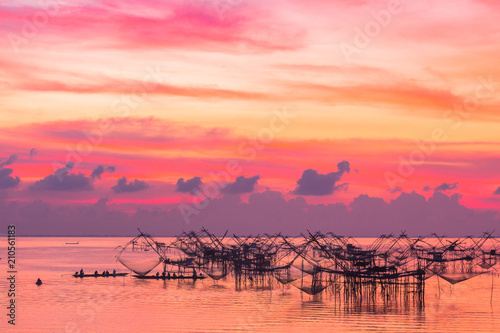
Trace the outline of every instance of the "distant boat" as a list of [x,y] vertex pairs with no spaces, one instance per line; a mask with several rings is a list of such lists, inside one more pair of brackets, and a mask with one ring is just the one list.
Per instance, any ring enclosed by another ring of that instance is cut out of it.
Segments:
[[67,242],[64,244],[71,245],[77,245],[80,243],[78,242]]

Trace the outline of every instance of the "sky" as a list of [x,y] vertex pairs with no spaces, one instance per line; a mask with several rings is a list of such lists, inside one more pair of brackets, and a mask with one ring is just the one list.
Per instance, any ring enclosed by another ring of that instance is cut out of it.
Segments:
[[280,232],[295,235],[310,229],[357,236],[377,236],[383,233],[477,235],[500,228],[500,69],[495,65],[500,51],[500,2],[484,0],[428,1],[210,0],[90,0],[0,1],[0,211],[2,228],[13,223],[23,235],[133,235],[138,227],[159,235],[174,235],[184,230],[198,230],[203,226],[218,233],[257,234]]

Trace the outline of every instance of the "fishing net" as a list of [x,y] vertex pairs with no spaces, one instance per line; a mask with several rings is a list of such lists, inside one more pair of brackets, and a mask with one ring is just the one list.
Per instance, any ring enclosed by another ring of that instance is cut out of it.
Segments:
[[483,272],[452,273],[442,273],[434,272],[435,274],[448,282],[452,284],[457,284],[457,283],[465,281],[482,274],[486,273],[488,271],[481,271]]
[[303,273],[299,270],[293,267],[291,267],[287,269],[278,269],[274,271],[274,275],[277,280],[282,284],[284,285],[290,283],[299,279],[302,277]]
[[320,273],[316,275],[309,275],[304,277],[304,278],[293,281],[291,283],[293,286],[310,295],[315,295],[320,293],[328,287],[333,281],[328,279],[322,278]]
[[497,252],[495,249],[488,251],[488,253],[483,253],[483,255],[479,264],[480,267],[484,269],[489,269],[497,264],[498,259],[497,261],[498,256]]
[[478,264],[481,268],[485,269],[489,269],[495,265],[497,263],[484,262],[482,262]]
[[295,260],[291,266],[307,274],[313,274],[317,273],[321,266],[315,263],[311,263],[305,260],[299,259],[301,260]]
[[228,272],[224,267],[213,266],[211,267],[202,267],[201,270],[208,276],[214,280],[219,280],[227,276]]
[[123,265],[138,275],[143,276],[147,274],[157,266],[162,261],[156,252],[152,251],[139,251],[135,252],[131,251],[124,251],[118,256],[118,261]]

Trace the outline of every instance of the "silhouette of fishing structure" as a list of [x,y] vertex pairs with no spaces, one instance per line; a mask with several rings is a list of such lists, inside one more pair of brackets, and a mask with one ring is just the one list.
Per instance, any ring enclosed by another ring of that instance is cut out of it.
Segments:
[[480,239],[476,239],[469,236],[465,238],[455,239],[447,239],[446,237],[433,234],[434,238],[429,238],[425,240],[420,240],[419,244],[411,248],[412,254],[425,263],[425,267],[427,272],[427,278],[436,275],[441,278],[452,284],[462,282],[479,275],[487,273],[498,262],[499,256],[498,251],[499,247],[499,243],[497,239],[492,237],[492,232],[483,235]]
[[[374,304],[377,298],[387,302],[412,303],[419,307],[424,306],[425,280],[435,275],[453,285],[491,271],[498,262],[500,255],[500,242],[488,232],[479,238],[468,237],[451,239],[433,234],[429,237],[410,238],[404,233],[398,236],[383,235],[375,239],[370,245],[362,246],[354,238],[319,232],[303,234],[298,237],[290,237],[279,234],[248,236],[216,236],[204,228],[199,231],[184,232],[168,244],[157,241],[150,235],[139,231],[139,235],[119,248],[118,261],[135,273],[138,278],[152,279],[175,275],[194,279],[205,274],[215,282],[228,276],[234,277],[236,289],[248,288],[273,289],[273,285],[292,286],[311,296],[329,292],[337,300],[346,304]],[[164,273],[151,276],[147,274],[162,263]]]
[[[203,279],[203,275],[196,272],[197,267],[194,263],[194,258],[187,256],[180,250],[176,247],[166,243],[157,241],[150,235],[139,230],[139,235],[131,240],[126,244],[122,246],[118,246],[115,250],[120,250],[116,257],[120,263],[135,273],[135,278],[150,279]],[[160,264],[164,265],[162,275],[150,276],[146,275]]]

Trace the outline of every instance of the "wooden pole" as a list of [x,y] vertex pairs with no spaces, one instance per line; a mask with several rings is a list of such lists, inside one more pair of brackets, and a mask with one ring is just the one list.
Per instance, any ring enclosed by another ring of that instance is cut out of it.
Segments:
[[494,280],[493,281],[494,277],[494,275],[495,274],[491,273],[492,277],[491,291],[490,300],[490,305],[492,305],[493,296]]

